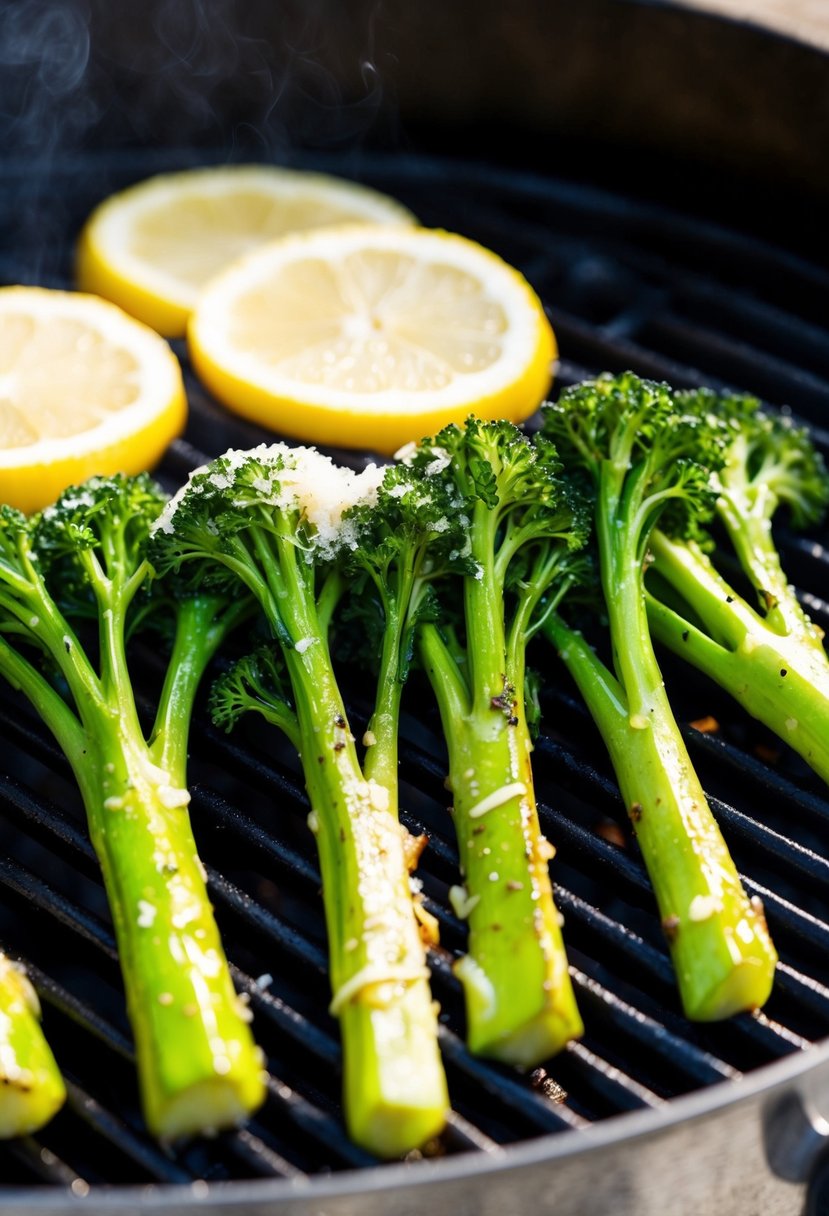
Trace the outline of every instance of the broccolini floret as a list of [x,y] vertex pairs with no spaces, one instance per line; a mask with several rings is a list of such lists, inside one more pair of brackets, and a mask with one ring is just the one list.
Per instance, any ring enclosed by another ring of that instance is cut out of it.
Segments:
[[[214,718],[228,726],[246,709],[258,710],[298,744],[311,806],[309,825],[315,834],[320,861],[333,995],[330,1010],[339,1019],[343,1045],[345,1118],[353,1139],[381,1156],[395,1156],[417,1147],[442,1129],[449,1103],[437,1041],[437,1014],[409,881],[409,837],[397,817],[396,749],[398,686],[405,672],[411,576],[386,583],[380,626],[384,630],[383,673],[362,766],[338,684],[329,641],[330,620],[344,588],[344,573],[333,560],[344,553],[357,565],[383,472],[371,466],[358,476],[311,449],[277,444],[243,452],[230,451],[196,474],[157,524],[152,557],[161,569],[189,572],[198,586],[242,584],[256,597],[269,623],[279,652],[242,661],[213,691]],[[360,578],[391,562],[396,539],[375,537]]]
[[525,684],[525,652],[528,641],[571,581],[590,524],[583,503],[566,488],[554,447],[544,441],[534,446],[509,422],[481,422],[471,417],[463,427],[449,426],[407,458],[409,472],[452,502],[452,515],[459,525],[449,557],[456,573],[436,589],[443,614],[418,626],[420,653],[439,706],[449,758],[449,783],[464,886],[454,892],[454,904],[469,922],[469,952],[455,967],[465,992],[468,1042],[474,1052],[528,1067],[540,1062],[582,1032],[547,870],[553,850],[541,833],[533,790]]
[[560,613],[550,613],[544,630],[575,679],[605,741],[653,886],[687,1016],[710,1021],[762,1005],[770,993],[776,959],[759,902],[748,898],[695,773],[666,695],[649,633],[643,582],[656,524],[690,540],[701,536],[716,503],[710,475],[726,463],[729,428],[675,400],[668,386],[626,375],[605,376],[564,391],[558,403],[545,408],[544,433],[556,443],[568,468],[588,474],[595,489],[595,524],[603,605],[608,620],[613,668],[611,672]]
[[[155,719],[148,738],[141,726],[130,677],[125,638],[134,623],[148,619],[149,603],[137,607],[152,578],[145,551],[149,527],[165,503],[165,496],[149,477],[98,477],[64,492],[55,505],[30,519],[8,508],[0,508],[0,674],[27,696],[65,752],[83,796],[92,841],[100,862],[113,918],[136,1051],[143,1108],[149,1128],[163,1139],[235,1125],[265,1098],[261,1058],[232,985],[189,823],[186,765],[189,722],[198,681],[214,651],[246,606],[221,594],[166,597],[157,607],[173,625],[173,644]],[[40,670],[43,659],[57,672],[55,685]]]
[[701,391],[676,394],[677,406],[705,421],[714,418],[728,429],[729,440],[724,463],[715,476],[716,514],[724,527],[732,553],[754,590],[756,601],[752,606],[718,570],[706,551],[713,543],[706,533],[701,544],[666,525],[652,537],[654,577],[647,579],[649,620],[655,637],[715,680],[749,711],[787,742],[824,778],[829,782],[829,664],[821,630],[809,619],[785,575],[770,526],[781,510],[795,528],[820,522],[829,504],[829,475],[807,431],[784,414],[768,415],[754,398]]

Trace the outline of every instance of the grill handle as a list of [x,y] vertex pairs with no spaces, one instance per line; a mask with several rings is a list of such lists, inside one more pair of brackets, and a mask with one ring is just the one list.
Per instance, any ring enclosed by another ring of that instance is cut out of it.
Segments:
[[829,1147],[820,1156],[810,1179],[807,1195],[807,1201],[804,1210],[804,1216],[826,1216],[829,1211]]
[[773,1173],[788,1182],[808,1185],[803,1216],[829,1216],[829,1070],[822,1068],[808,1078],[807,1087],[790,1091],[768,1105],[765,1113],[763,1131],[767,1161]]

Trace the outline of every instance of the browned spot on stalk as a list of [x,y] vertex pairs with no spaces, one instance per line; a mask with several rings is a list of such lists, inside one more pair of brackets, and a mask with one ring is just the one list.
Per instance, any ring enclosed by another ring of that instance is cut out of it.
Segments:
[[669,944],[673,944],[678,934],[680,926],[680,918],[674,915],[664,918],[662,922],[662,929]]

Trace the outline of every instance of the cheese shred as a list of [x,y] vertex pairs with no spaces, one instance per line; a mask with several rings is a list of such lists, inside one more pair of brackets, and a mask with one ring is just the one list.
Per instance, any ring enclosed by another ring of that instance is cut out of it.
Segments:
[[468,812],[468,818],[473,819],[479,818],[493,809],[509,801],[513,798],[527,793],[527,786],[522,782],[513,782],[498,789],[474,805]]
[[430,974],[427,967],[420,967],[367,964],[342,984],[333,997],[329,1006],[329,1014],[337,1017],[344,1007],[355,1000],[366,988],[385,983],[412,983],[421,979],[428,979]]

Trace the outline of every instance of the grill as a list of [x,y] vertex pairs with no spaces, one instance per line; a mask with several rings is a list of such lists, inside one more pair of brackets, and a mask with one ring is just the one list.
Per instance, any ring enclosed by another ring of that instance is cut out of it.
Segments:
[[[472,1174],[504,1159],[503,1145],[545,1137],[527,1150],[535,1161],[602,1143],[601,1122],[620,1114],[640,1132],[700,1108],[673,1101],[722,1082],[749,1094],[763,1079],[745,1074],[804,1051],[820,1062],[829,1030],[829,937],[826,791],[800,761],[694,674],[664,658],[667,685],[714,810],[750,893],[761,896],[781,958],[773,995],[764,1012],[716,1025],[691,1025],[681,1016],[653,899],[598,735],[553,656],[539,650],[534,660],[549,669],[535,763],[542,827],[559,849],[552,870],[586,1035],[546,1066],[526,1075],[471,1057],[464,1047],[461,994],[450,968],[465,935],[446,898],[458,867],[442,784],[446,762],[429,691],[415,679],[404,702],[401,803],[406,826],[431,838],[420,868],[428,908],[440,921],[442,944],[430,957],[453,1107],[445,1135],[400,1167],[381,1166],[346,1139],[339,1106],[340,1055],[335,1022],[328,1017],[324,927],[317,866],[298,764],[275,736],[245,725],[228,738],[212,728],[201,706],[191,744],[192,818],[236,984],[249,995],[270,1074],[268,1102],[247,1128],[171,1151],[157,1146],[142,1129],[113,936],[97,868],[68,768],[42,726],[4,685],[0,690],[0,943],[25,961],[44,1008],[44,1025],[69,1084],[68,1106],[40,1135],[0,1146],[0,1203],[50,1210],[43,1186],[123,1210],[114,1187],[139,1186],[128,1198],[172,1210],[179,1199],[275,1205],[280,1212],[354,1211],[335,1204],[354,1178],[320,1177],[357,1169],[361,1188],[459,1177],[449,1158],[467,1154]],[[485,243],[523,270],[544,299],[564,353],[557,389],[601,370],[631,369],[681,385],[738,385],[806,419],[829,455],[829,274],[767,243],[606,191],[474,164],[365,154],[359,176],[408,204],[425,224],[452,228]],[[0,249],[1,280],[68,286],[72,239],[92,205],[104,194],[152,172],[192,163],[194,153],[156,152],[76,156],[41,174],[10,165],[0,185],[0,231],[11,234]],[[186,436],[173,445],[158,474],[170,490],[209,455],[263,441],[264,433],[218,409],[192,377],[181,345],[192,413]],[[786,567],[815,620],[829,633],[829,552],[818,536],[780,535]],[[138,664],[146,703],[154,696],[157,664],[148,649]],[[354,681],[346,693],[353,726],[364,724],[368,709]],[[316,158],[314,167],[350,173],[354,162]],[[689,725],[708,714],[721,724],[711,735]],[[565,1211],[552,1174],[548,1201]],[[157,1184],[181,1184],[176,1196],[154,1190]],[[265,1190],[243,1185],[254,1178],[272,1180]]]

